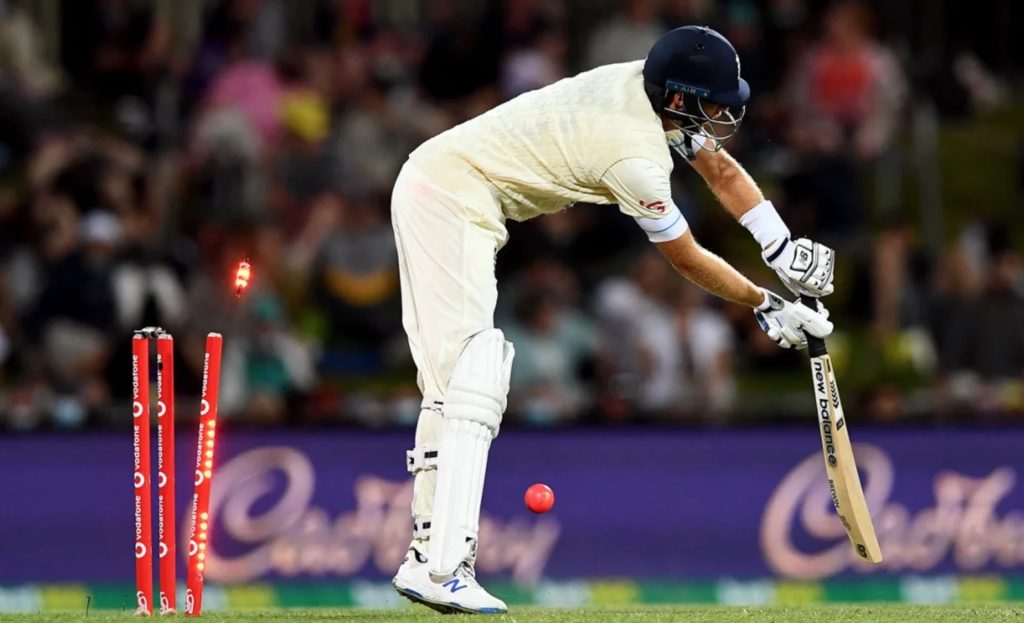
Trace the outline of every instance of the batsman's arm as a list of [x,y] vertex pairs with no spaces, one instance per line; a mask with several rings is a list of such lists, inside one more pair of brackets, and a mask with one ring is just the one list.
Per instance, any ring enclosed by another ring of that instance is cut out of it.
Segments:
[[794,293],[821,297],[833,293],[834,253],[831,248],[806,238],[791,239],[791,232],[771,202],[766,199],[754,180],[733,157],[724,150],[712,153],[701,149],[694,160],[688,162],[703,177],[722,205],[751,235],[761,248],[764,262],[774,270],[782,282]]
[[680,274],[704,289],[719,297],[756,308],[767,303],[768,298],[764,291],[752,283],[734,268],[719,257],[701,247],[695,240],[682,214],[672,201],[669,171],[654,162],[641,158],[627,158],[614,163],[601,178],[603,182],[617,202],[621,211],[633,217],[651,242],[655,243]]
[[792,234],[770,201],[766,200],[758,185],[742,166],[728,153],[723,149],[716,152],[698,151],[697,158],[688,162],[704,179],[725,210],[747,229],[763,250],[767,250],[780,241],[789,239]]
[[765,292],[721,258],[700,246],[688,229],[684,234],[675,239],[657,244],[660,251],[680,274],[703,289],[721,298],[755,308],[763,304],[765,300]]
[[725,149],[714,152],[698,149],[696,158],[688,163],[701,175],[725,210],[738,221],[750,210],[765,201],[765,197],[756,183],[746,171]]
[[695,240],[683,216],[672,200],[669,172],[657,163],[641,158],[626,158],[615,163],[602,175],[602,181],[615,198],[621,211],[635,218],[641,228],[681,275],[713,294],[727,300],[747,305],[753,308],[761,305],[767,300],[764,292],[722,259],[701,247]]

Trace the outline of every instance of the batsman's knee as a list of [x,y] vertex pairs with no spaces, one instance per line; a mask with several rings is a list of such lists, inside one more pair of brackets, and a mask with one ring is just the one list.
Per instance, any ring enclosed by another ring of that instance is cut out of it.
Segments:
[[494,438],[498,434],[502,417],[506,407],[512,363],[515,354],[513,345],[505,339],[501,330],[492,328],[477,333],[468,341],[455,366],[448,385],[444,402],[443,413],[446,420],[460,420],[476,422],[488,428]]

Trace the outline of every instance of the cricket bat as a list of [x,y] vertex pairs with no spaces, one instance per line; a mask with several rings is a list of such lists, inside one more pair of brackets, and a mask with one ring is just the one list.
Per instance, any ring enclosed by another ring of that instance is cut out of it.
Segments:
[[[841,402],[833,366],[824,340],[807,334],[816,411],[818,418],[827,479],[832,501],[836,512],[847,532],[854,549],[860,558],[874,564],[882,562],[883,558],[861,485]],[[817,309],[814,297],[802,296],[801,302],[812,309]]]

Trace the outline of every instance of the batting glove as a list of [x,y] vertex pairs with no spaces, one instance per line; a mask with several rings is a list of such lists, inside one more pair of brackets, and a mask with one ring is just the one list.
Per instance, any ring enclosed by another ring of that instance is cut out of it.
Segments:
[[772,292],[765,290],[765,302],[754,310],[754,314],[763,331],[782,348],[791,349],[803,349],[807,347],[805,331],[816,337],[823,338],[832,333],[833,325],[828,319],[829,313],[821,303],[817,302],[817,312],[797,302],[788,302]]
[[834,250],[824,245],[805,238],[794,240],[784,238],[763,251],[763,259],[776,273],[785,286],[795,294],[812,296],[816,298],[831,294],[834,290],[833,280],[834,274]]

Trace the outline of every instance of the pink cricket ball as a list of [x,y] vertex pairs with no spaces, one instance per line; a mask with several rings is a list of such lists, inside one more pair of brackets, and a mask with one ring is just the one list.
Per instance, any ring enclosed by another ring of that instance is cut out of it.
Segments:
[[541,483],[537,483],[530,486],[526,491],[524,498],[525,504],[530,511],[539,514],[548,512],[553,506],[555,500],[553,490],[548,486]]

